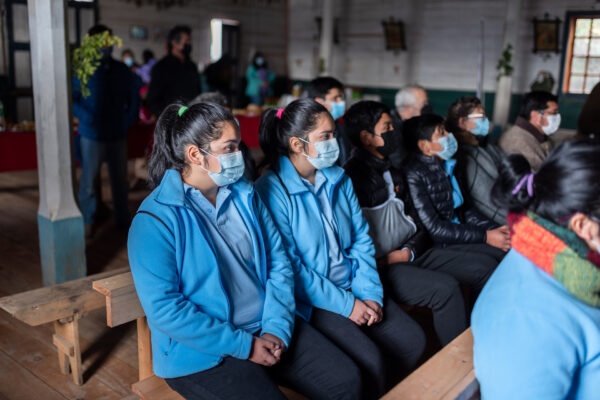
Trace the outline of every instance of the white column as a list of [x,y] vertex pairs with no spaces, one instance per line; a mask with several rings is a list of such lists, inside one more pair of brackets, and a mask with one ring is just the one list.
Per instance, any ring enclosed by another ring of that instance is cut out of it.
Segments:
[[71,122],[68,44],[66,24],[66,0],[29,0],[28,5],[36,133],[40,200],[38,212],[38,219],[41,259],[44,285],[55,284],[86,275],[84,228],[82,216],[74,199],[72,178],[71,139],[72,126]]
[[333,41],[333,30],[334,24],[333,7],[334,5],[333,0],[322,0],[323,7],[321,28],[321,32],[319,52],[319,76],[326,76],[331,74],[331,64]]
[[[498,80],[497,85],[494,104],[493,121],[494,125],[500,126],[503,131],[508,122],[511,100],[512,90],[512,75],[510,76],[503,76]],[[516,60],[518,52],[517,42],[519,29],[520,15],[522,0],[507,0],[507,9],[505,18],[504,35],[502,51],[510,44],[512,45],[512,65],[516,66]]]

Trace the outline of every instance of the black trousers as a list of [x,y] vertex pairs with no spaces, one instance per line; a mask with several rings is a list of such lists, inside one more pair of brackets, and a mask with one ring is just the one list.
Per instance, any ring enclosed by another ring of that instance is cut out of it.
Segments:
[[360,399],[362,391],[362,382],[359,368],[351,359],[315,329],[302,319],[296,318],[295,328],[290,345],[282,357],[279,363],[271,367],[265,367],[252,362],[231,357],[227,357],[216,367],[183,377],[165,379],[170,387],[186,399],[220,400],[239,399],[257,400],[266,399],[286,399],[276,385],[281,384],[294,390],[311,399]]
[[321,332],[352,358],[361,369],[363,376],[364,398],[379,398],[399,380],[415,367],[425,348],[426,339],[422,328],[413,320],[393,301],[385,299],[383,310],[383,319],[380,323],[370,326],[358,326],[349,319],[335,313],[321,309],[314,308],[310,323]]

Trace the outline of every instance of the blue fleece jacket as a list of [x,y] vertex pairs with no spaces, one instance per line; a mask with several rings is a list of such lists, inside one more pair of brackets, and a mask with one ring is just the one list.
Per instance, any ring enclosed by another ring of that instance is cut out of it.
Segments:
[[[135,286],[151,330],[154,373],[165,378],[184,376],[218,365],[225,356],[248,359],[253,335],[232,325],[230,304],[223,282],[212,241],[196,212],[185,195],[180,174],[174,170],[168,170],[161,183],[143,202],[133,221],[128,237],[128,253]],[[282,246],[281,238],[267,210],[249,182],[243,179],[229,186],[233,200],[250,232],[256,271],[265,292],[265,298],[261,324],[263,333],[270,333],[282,339],[288,347],[293,329],[295,309],[292,268]]]
[[349,317],[353,309],[355,296],[361,300],[372,300],[383,305],[383,290],[376,267],[374,256],[374,247],[368,232],[368,225],[363,216],[350,179],[345,174],[342,168],[335,166],[321,170],[326,179],[325,188],[338,229],[339,243],[345,258],[350,259],[352,264],[351,281],[351,292],[338,287],[328,279],[330,263],[326,235],[317,198],[302,181],[289,158],[282,156],[279,161],[278,173],[287,188],[284,188],[273,171],[269,171],[256,182],[257,190],[268,207],[279,230],[295,273],[295,287],[298,315],[309,321],[313,306]]
[[571,399],[590,400],[600,398],[600,309],[586,304],[575,297],[558,281],[515,250],[511,250],[497,268],[478,298],[472,314],[472,331],[474,339],[474,364],[476,376],[480,383],[482,398],[487,400],[522,399]]

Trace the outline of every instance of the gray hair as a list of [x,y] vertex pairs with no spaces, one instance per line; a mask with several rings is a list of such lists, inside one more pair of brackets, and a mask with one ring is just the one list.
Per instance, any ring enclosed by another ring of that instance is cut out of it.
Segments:
[[207,92],[199,95],[195,98],[188,104],[189,106],[200,103],[214,103],[219,105],[223,107],[228,107],[228,102],[226,97],[222,94],[218,92]]
[[405,86],[399,90],[396,94],[395,99],[395,107],[398,108],[404,107],[416,104],[417,100],[413,90],[421,90],[425,91],[425,89],[419,85],[413,84]]

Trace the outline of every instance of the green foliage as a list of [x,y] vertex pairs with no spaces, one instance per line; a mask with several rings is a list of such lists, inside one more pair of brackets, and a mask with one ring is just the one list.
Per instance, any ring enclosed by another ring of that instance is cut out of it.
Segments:
[[105,32],[91,36],[86,34],[83,39],[80,46],[73,51],[72,60],[73,71],[80,83],[80,89],[81,93],[84,98],[90,96],[90,91],[88,87],[88,83],[89,79],[94,73],[100,64],[102,56],[101,49],[117,45],[118,47],[122,46],[122,41],[119,37],[111,35],[107,30]]
[[511,76],[514,68],[511,64],[512,60],[512,54],[513,46],[509,43],[502,53],[502,55],[498,62],[496,68],[498,72],[498,79],[503,76]]

